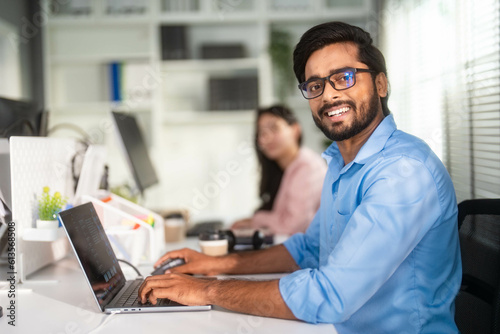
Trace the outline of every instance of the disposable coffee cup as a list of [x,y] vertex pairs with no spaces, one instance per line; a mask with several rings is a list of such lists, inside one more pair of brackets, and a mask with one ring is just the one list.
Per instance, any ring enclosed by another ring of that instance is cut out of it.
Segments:
[[169,215],[165,217],[164,224],[164,232],[165,242],[179,242],[185,239],[186,227],[185,221],[181,213],[175,213]]
[[212,256],[217,256],[224,255],[228,253],[228,238],[225,232],[221,231],[211,231],[207,232],[200,233],[199,238],[199,243],[202,253]]

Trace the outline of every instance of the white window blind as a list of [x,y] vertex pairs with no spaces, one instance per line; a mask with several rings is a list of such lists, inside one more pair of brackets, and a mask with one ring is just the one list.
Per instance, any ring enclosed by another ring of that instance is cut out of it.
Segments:
[[454,183],[458,200],[474,198],[500,198],[500,0],[386,0],[380,15],[383,24],[382,47],[386,57],[392,90],[389,105],[400,128],[425,140],[445,163]]

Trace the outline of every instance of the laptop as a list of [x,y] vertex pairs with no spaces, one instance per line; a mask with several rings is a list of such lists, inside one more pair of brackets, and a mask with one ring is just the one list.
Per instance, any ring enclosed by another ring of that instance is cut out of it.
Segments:
[[138,300],[138,290],[144,279],[126,280],[107,236],[101,223],[93,204],[89,202],[59,213],[60,218],[87,282],[101,311],[107,313],[131,313],[211,310],[211,305],[189,306],[183,305],[167,299],[159,299],[156,305],[142,304]]

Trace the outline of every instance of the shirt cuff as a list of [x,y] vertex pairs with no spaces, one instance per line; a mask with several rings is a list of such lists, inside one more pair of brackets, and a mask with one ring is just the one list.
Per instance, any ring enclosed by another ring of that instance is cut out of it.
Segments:
[[295,272],[280,279],[279,284],[280,293],[284,301],[296,318],[311,323],[318,323],[318,318],[317,316],[322,303],[323,297],[318,289],[314,284],[311,276],[313,269],[304,269]]
[[304,253],[304,249],[302,249],[304,235],[302,233],[298,233],[293,235],[284,242],[283,244],[290,254],[296,263],[300,266],[300,263],[302,259],[302,257]]

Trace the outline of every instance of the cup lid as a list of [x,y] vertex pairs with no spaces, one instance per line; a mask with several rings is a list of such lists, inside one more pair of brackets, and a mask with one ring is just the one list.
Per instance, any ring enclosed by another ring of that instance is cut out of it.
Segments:
[[167,215],[163,218],[166,219],[183,219],[183,215],[180,213],[171,213]]
[[209,231],[205,231],[200,233],[199,236],[199,240],[207,241],[210,240],[224,240],[228,238],[226,233],[224,231],[216,230],[213,230]]

